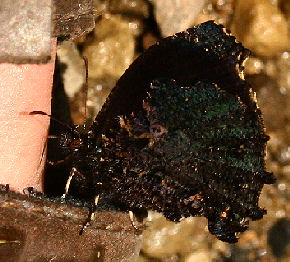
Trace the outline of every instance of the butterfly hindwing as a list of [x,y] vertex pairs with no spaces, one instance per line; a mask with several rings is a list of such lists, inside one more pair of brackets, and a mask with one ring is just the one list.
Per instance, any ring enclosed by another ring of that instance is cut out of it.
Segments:
[[[258,197],[264,183],[263,176],[272,176],[264,171],[264,145],[263,134],[258,122],[248,118],[247,112],[248,108],[239,98],[221,89],[215,84],[210,84],[199,81],[194,86],[186,87],[179,86],[174,80],[156,80],[151,85],[151,90],[143,103],[143,110],[139,114],[124,119],[126,125],[131,127],[130,134],[135,140],[147,138],[149,143],[129,161],[126,161],[126,173],[124,177],[124,183],[129,189],[124,188],[119,192],[126,192],[122,201],[127,202],[132,207],[138,205],[164,213],[167,218],[176,221],[189,216],[206,216],[209,220],[210,230],[221,239],[229,241],[236,241],[235,233],[246,230],[245,219],[249,217],[263,216],[264,212],[258,206]],[[143,129],[138,127],[138,123],[145,123],[146,118],[148,125],[147,129],[143,126],[144,134],[139,132]],[[219,232],[215,231],[219,228]]]

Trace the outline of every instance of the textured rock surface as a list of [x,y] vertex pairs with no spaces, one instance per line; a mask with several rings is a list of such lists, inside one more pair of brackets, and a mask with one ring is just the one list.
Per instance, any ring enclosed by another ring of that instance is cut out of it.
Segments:
[[155,15],[156,19],[159,24],[163,36],[167,36],[182,31],[186,29],[194,24],[196,18],[202,9],[206,1],[204,0],[194,0],[196,1],[188,0],[151,0],[155,7]]
[[[207,226],[206,220],[202,218],[189,218],[179,223],[173,223],[165,219],[160,213],[150,212],[147,220],[148,228],[144,233],[143,238],[143,250],[148,256],[153,257],[160,258],[165,257],[169,257],[173,254],[179,254],[193,252],[197,251],[208,248],[204,245],[204,241],[208,236],[204,234],[204,230]],[[200,241],[198,244],[195,239],[199,239]],[[181,245],[178,243],[184,243]]]
[[69,97],[73,97],[76,92],[80,89],[84,82],[85,78],[85,69],[83,59],[82,59],[75,43],[71,41],[64,41],[57,46],[57,56],[60,62],[61,63],[65,64],[63,79],[64,86],[66,93]]
[[87,56],[89,63],[89,78],[101,78],[105,77],[117,79],[120,77],[130,64],[133,58],[134,52],[134,35],[128,24],[121,16],[106,14],[102,18],[96,25],[94,32],[94,36],[89,43],[84,45],[83,55]]
[[108,10],[112,13],[122,13],[128,16],[128,15],[131,16],[148,17],[149,15],[149,9],[148,2],[145,0],[110,0],[108,4]]
[[237,0],[236,2],[235,11],[232,28],[231,29],[233,34],[237,36],[238,40],[240,41],[248,48],[258,55],[269,57],[276,55],[288,47],[289,43],[288,36],[288,28],[286,19],[279,9],[268,0]]
[[222,24],[228,28],[231,23],[232,19],[234,6],[235,4],[235,0],[213,0],[209,1],[206,1],[206,3],[204,7],[200,13],[199,14],[196,20],[196,24],[198,24],[204,22],[208,20],[213,20],[221,24]]

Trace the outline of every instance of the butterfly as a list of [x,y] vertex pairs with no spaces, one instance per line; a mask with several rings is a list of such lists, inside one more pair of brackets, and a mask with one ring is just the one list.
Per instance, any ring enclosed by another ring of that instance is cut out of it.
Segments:
[[272,173],[265,171],[265,147],[269,138],[265,132],[262,115],[250,86],[243,78],[243,63],[250,53],[221,25],[208,21],[185,31],[163,39],[150,48],[137,58],[119,79],[96,118],[87,132],[80,132],[75,126],[62,134],[60,146],[69,150],[71,173],[69,185],[66,189],[66,195],[81,199],[92,200],[96,197],[101,201],[120,210],[153,210],[162,213],[167,219],[177,222],[187,217],[202,216],[208,218],[208,230],[219,239],[230,243],[237,242],[238,233],[246,230],[248,226],[248,219],[256,220],[262,218],[266,211],[258,206],[259,195],[264,184],[274,183],[275,179]]

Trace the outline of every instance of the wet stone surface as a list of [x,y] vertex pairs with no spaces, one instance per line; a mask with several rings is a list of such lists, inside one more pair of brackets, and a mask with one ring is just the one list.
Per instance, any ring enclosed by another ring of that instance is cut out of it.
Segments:
[[80,203],[71,199],[68,202],[63,199],[48,199],[39,193],[37,197],[19,194],[9,191],[0,191],[0,213],[1,217],[0,226],[0,262],[14,262],[19,261],[32,262],[36,261],[43,262],[52,261],[61,262],[112,261],[135,261],[138,255],[142,237],[133,227],[127,213],[97,211],[97,217],[82,234],[79,234],[81,228],[88,215],[88,210]]

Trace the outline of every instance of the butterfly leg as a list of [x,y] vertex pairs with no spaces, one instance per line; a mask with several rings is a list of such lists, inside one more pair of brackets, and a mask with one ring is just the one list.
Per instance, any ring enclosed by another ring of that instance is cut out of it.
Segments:
[[94,200],[94,204],[92,210],[90,210],[88,217],[86,221],[82,227],[81,232],[80,230],[79,235],[83,235],[82,234],[87,227],[89,226],[91,221],[94,220],[96,213],[96,208],[98,204],[99,198],[100,196],[98,195],[96,196],[95,196]]
[[51,166],[56,166],[64,163],[70,159],[71,158],[71,154],[68,155],[63,159],[55,161],[46,160],[48,161],[46,161],[48,165],[49,164]]
[[73,177],[76,173],[78,174],[82,174],[74,167],[73,167],[67,180],[65,188],[65,192],[62,196],[62,198],[66,198],[68,194],[69,189],[71,181]]
[[129,211],[129,216],[131,223],[131,224],[133,227],[137,232],[141,232],[144,228],[144,224],[140,225],[142,226],[137,226],[135,222],[136,221],[135,218],[133,211]]

